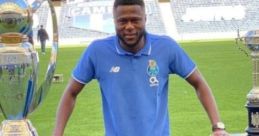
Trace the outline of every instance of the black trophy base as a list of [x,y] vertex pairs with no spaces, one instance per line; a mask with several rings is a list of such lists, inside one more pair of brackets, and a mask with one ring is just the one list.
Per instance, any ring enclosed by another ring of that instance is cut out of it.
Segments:
[[259,103],[256,103],[248,102],[246,106],[246,107],[248,111],[248,128],[246,129],[247,135],[248,136],[259,136]]

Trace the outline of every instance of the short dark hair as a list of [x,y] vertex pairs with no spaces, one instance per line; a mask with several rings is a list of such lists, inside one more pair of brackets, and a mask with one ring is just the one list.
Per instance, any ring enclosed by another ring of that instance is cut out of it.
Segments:
[[144,8],[145,6],[144,1],[142,0],[115,0],[114,3],[113,7],[114,9],[121,5],[138,5]]

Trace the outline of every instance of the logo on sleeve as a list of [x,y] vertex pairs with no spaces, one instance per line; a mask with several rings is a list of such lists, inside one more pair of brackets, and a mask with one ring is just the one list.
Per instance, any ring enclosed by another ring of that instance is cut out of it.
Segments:
[[149,76],[149,80],[151,88],[153,86],[158,86],[159,84],[159,80],[158,82],[157,76],[159,72],[159,66],[158,68],[157,64],[155,60],[149,60],[148,62],[147,73]]

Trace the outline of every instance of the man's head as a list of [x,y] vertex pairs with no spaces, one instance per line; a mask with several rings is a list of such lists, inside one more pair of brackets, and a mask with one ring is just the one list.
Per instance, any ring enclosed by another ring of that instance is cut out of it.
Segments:
[[117,34],[123,47],[131,51],[138,50],[142,47],[144,46],[144,42],[145,26],[146,21],[145,6],[143,0],[115,0],[113,8],[114,21]]

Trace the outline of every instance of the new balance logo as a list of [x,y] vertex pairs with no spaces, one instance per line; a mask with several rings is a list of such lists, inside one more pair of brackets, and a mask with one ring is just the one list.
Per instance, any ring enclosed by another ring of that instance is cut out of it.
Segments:
[[111,66],[110,72],[113,73],[118,73],[120,71],[120,67],[118,66],[113,66],[112,68]]

